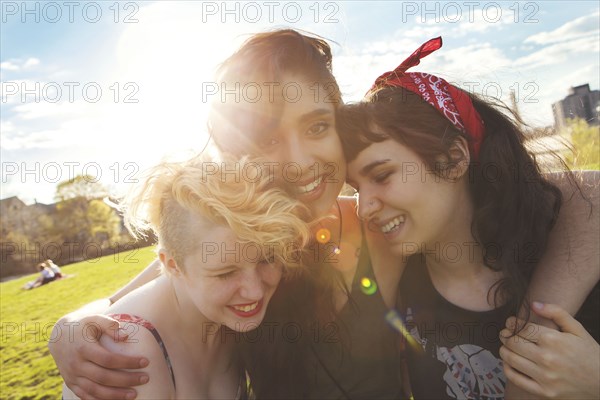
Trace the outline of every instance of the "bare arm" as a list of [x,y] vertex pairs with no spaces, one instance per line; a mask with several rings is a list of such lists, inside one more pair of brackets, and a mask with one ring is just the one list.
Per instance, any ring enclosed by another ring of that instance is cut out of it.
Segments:
[[[161,349],[155,339],[150,332],[136,325],[135,330],[135,335],[129,340],[121,342],[115,342],[105,336],[100,339],[101,345],[111,352],[123,356],[134,356],[137,354],[145,354],[151,362],[142,371],[148,375],[151,379],[148,384],[142,386],[137,388],[137,396],[142,399],[161,399],[174,398],[174,389],[170,379],[170,374]],[[71,399],[86,398],[90,395],[83,395],[70,390],[66,385],[63,389],[63,399]]]
[[[548,248],[534,274],[528,290],[528,297],[533,301],[556,304],[573,316],[577,312],[600,277],[600,222],[599,218],[600,202],[599,190],[600,186],[600,171],[574,172],[581,191],[569,182],[565,174],[552,174],[547,177],[560,188],[563,194],[563,203],[557,223],[550,235]],[[507,399],[516,398],[535,398],[508,381],[505,394]],[[547,327],[558,328],[554,322],[537,314],[531,314],[531,321]]]
[[[530,300],[558,305],[572,315],[577,312],[600,277],[600,171],[575,172],[582,193],[569,183],[564,174],[552,174],[548,178],[560,188],[563,194],[563,203],[556,226],[551,233],[548,248],[534,274],[528,290]],[[532,314],[534,322],[556,327],[551,321]],[[582,194],[589,200],[583,199]]]
[[102,335],[123,339],[123,332],[119,333],[119,322],[99,314],[103,313],[115,302],[133,290],[156,278],[160,272],[160,262],[155,260],[131,281],[109,298],[97,300],[71,313],[64,316],[55,324],[52,336],[49,341],[48,347],[67,386],[79,397],[109,398],[113,399],[124,398],[129,395],[135,395],[135,390],[128,388],[147,382],[148,374],[118,371],[114,369],[134,369],[146,366],[149,362],[145,357],[135,356],[128,354],[117,354],[102,346],[99,342]]
[[111,296],[109,298],[110,304],[114,304],[116,302],[124,296],[137,288],[142,286],[147,283],[152,281],[157,278],[160,274],[161,268],[161,262],[157,259],[150,263],[146,268],[123,287],[121,288]]

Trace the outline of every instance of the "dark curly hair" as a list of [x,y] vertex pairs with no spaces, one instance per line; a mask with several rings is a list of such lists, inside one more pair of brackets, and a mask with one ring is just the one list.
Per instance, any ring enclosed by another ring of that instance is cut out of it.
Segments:
[[[485,265],[494,270],[503,272],[504,278],[495,285],[494,297],[497,307],[499,299],[506,303],[515,314],[525,302],[525,295],[533,270],[546,250],[549,234],[556,221],[562,202],[561,190],[544,178],[534,156],[528,152],[524,145],[525,135],[510,115],[508,108],[487,101],[470,94],[464,93],[469,96],[484,122],[485,134],[477,159],[472,156],[469,168],[469,188],[474,207],[471,229],[473,236],[482,247]],[[345,154],[348,162],[354,160],[358,154],[372,143],[393,139],[414,151],[437,176],[448,180],[448,171],[460,160],[452,159],[450,150],[456,138],[462,136],[469,140],[468,136],[456,128],[433,107],[411,91],[396,87],[384,87],[370,91],[363,102],[339,107],[336,119]],[[449,162],[439,163],[440,155],[444,155]]]

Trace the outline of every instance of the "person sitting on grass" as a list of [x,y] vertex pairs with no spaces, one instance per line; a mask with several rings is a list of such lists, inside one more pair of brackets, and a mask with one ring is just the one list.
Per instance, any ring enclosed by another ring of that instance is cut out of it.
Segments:
[[64,277],[61,270],[59,266],[54,263],[53,260],[49,259],[47,259],[44,263],[52,272],[53,270],[56,279],[59,279]]
[[47,267],[45,263],[41,263],[36,266],[40,272],[40,273],[36,280],[27,283],[21,288],[28,290],[36,288],[51,282],[57,278],[54,272],[48,267]]
[[[296,252],[308,242],[309,228],[300,218],[305,209],[299,202],[291,199],[281,190],[267,187],[269,181],[266,174],[256,183],[237,178],[230,173],[216,173],[212,166],[209,175],[203,166],[207,162],[218,165],[202,156],[185,163],[164,163],[152,169],[142,185],[131,193],[124,202],[126,226],[138,237],[149,228],[158,236],[158,254],[164,272],[158,278],[130,293],[107,310],[107,315],[121,322],[121,332],[129,335],[126,341],[117,343],[105,335],[100,344],[113,351],[123,354],[144,354],[149,361],[145,369],[151,381],[138,390],[138,398],[175,399],[194,399],[201,398],[238,399],[248,397],[244,368],[235,350],[236,334],[241,334],[257,327],[263,319],[270,300],[282,277],[291,267],[298,266],[300,257]],[[75,399],[77,395],[64,385],[63,394],[65,399]],[[232,171],[234,164],[218,163],[226,171]]]

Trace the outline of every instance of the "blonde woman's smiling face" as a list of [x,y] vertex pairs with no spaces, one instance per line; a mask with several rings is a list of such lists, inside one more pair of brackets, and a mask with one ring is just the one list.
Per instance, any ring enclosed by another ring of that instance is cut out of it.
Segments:
[[191,301],[201,313],[210,321],[224,325],[235,331],[246,331],[257,327],[263,320],[267,306],[282,276],[282,264],[263,256],[256,245],[240,242],[232,230],[224,226],[214,226],[209,232],[205,229],[202,236],[211,239],[202,241],[192,252],[183,259],[183,275],[180,279]]

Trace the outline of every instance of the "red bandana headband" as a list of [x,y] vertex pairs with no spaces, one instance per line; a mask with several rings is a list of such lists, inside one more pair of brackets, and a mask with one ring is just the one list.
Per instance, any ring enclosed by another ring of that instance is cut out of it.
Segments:
[[466,134],[470,139],[470,145],[475,159],[477,159],[484,133],[484,124],[479,114],[475,109],[470,98],[466,93],[439,77],[427,73],[411,72],[405,72],[410,68],[419,64],[422,58],[441,48],[443,40],[439,37],[427,41],[416,50],[393,71],[387,72],[378,77],[371,90],[381,87],[402,87],[417,94],[436,109],[458,129]]

